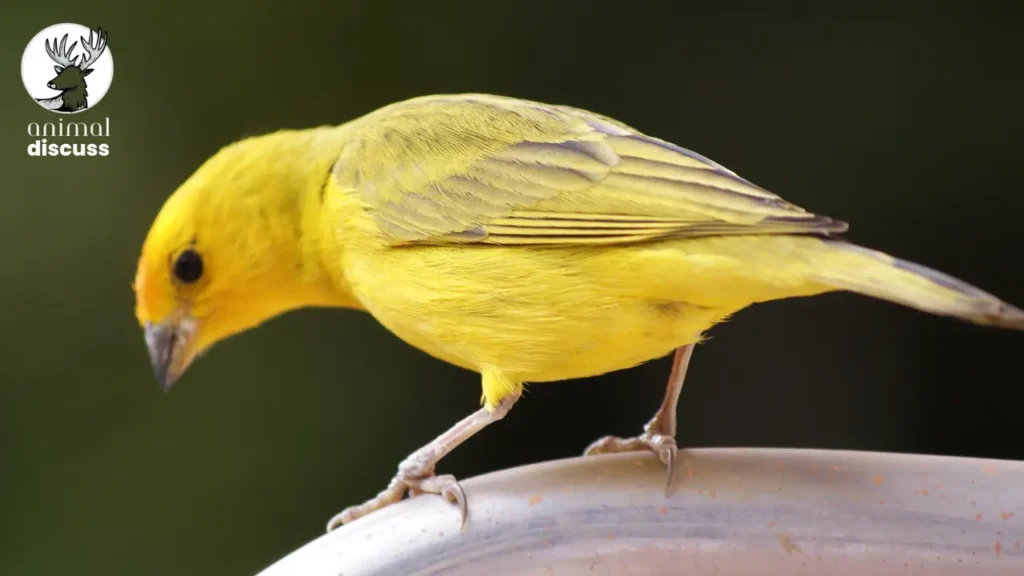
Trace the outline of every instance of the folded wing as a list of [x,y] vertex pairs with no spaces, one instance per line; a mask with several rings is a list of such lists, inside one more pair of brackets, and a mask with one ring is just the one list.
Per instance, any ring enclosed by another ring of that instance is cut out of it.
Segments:
[[392,244],[432,244],[475,243],[509,245],[564,245],[629,243],[657,239],[739,234],[835,233],[845,231],[847,224],[804,211],[696,153],[643,134],[608,118],[577,109],[481,95],[435,97],[413,100],[370,114],[354,126],[354,140],[336,164],[335,176],[342,189],[358,195],[368,207],[385,238]]

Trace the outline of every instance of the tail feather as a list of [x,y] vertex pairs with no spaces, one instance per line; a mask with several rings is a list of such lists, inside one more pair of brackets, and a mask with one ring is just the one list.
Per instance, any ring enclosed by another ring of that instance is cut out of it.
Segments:
[[941,272],[876,251],[857,246],[840,240],[826,240],[822,243],[828,249],[823,256],[821,266],[815,266],[814,280],[827,285],[893,302],[934,314],[955,317],[972,323],[1011,329],[1024,330],[1024,312],[975,287]]

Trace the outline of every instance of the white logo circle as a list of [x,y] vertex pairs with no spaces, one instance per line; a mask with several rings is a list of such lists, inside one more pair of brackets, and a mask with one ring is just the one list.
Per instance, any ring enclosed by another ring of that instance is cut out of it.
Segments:
[[67,114],[77,113],[93,107],[104,97],[111,85],[113,74],[113,58],[107,43],[107,31],[101,28],[93,29],[74,23],[60,23],[46,28],[33,37],[26,47],[22,60],[22,78],[28,94],[42,107],[56,113]]

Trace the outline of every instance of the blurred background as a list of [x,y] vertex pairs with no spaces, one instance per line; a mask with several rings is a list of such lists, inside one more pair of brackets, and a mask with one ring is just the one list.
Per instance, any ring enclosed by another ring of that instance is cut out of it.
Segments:
[[[237,138],[278,129],[340,123],[391,102],[428,93],[482,91],[588,108],[702,153],[799,205],[853,223],[848,238],[949,272],[1021,306],[1024,302],[1022,278],[1021,47],[1008,3],[902,3],[900,9],[833,8],[824,3],[592,2],[211,2],[156,3],[53,0],[8,6],[0,23],[4,81],[0,87],[0,275],[0,575],[251,574],[321,533],[330,515],[381,490],[401,458],[479,406],[478,376],[441,363],[406,345],[361,313],[335,310],[298,311],[215,347],[166,395],[156,386],[133,310],[132,281],[141,243],[163,200],[209,155]],[[1019,395],[1024,334],[976,327],[856,296],[837,294],[757,306],[716,328],[695,355],[680,406],[681,446],[815,447],[1023,459]],[[600,378],[532,387],[506,420],[486,430],[442,462],[441,471],[466,477],[506,467],[575,455],[600,434],[634,435],[661,401],[668,359]],[[19,79],[20,54],[36,32],[59,21],[103,26],[116,63],[113,84],[103,102],[73,120],[110,121],[109,158],[29,158],[27,123],[57,120],[27,97]]]

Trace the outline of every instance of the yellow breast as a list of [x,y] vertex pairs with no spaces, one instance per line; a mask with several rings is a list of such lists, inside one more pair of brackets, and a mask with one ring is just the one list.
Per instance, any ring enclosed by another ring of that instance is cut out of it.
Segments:
[[[676,347],[696,341],[703,331],[732,311],[659,297],[657,288],[627,275],[614,261],[625,256],[614,250],[587,248],[418,247],[404,249],[386,248],[348,251],[345,272],[356,296],[382,324],[409,343],[445,361],[474,370],[490,365],[524,381],[540,382],[590,376],[632,366],[667,354]],[[627,255],[623,262],[638,262]]]

